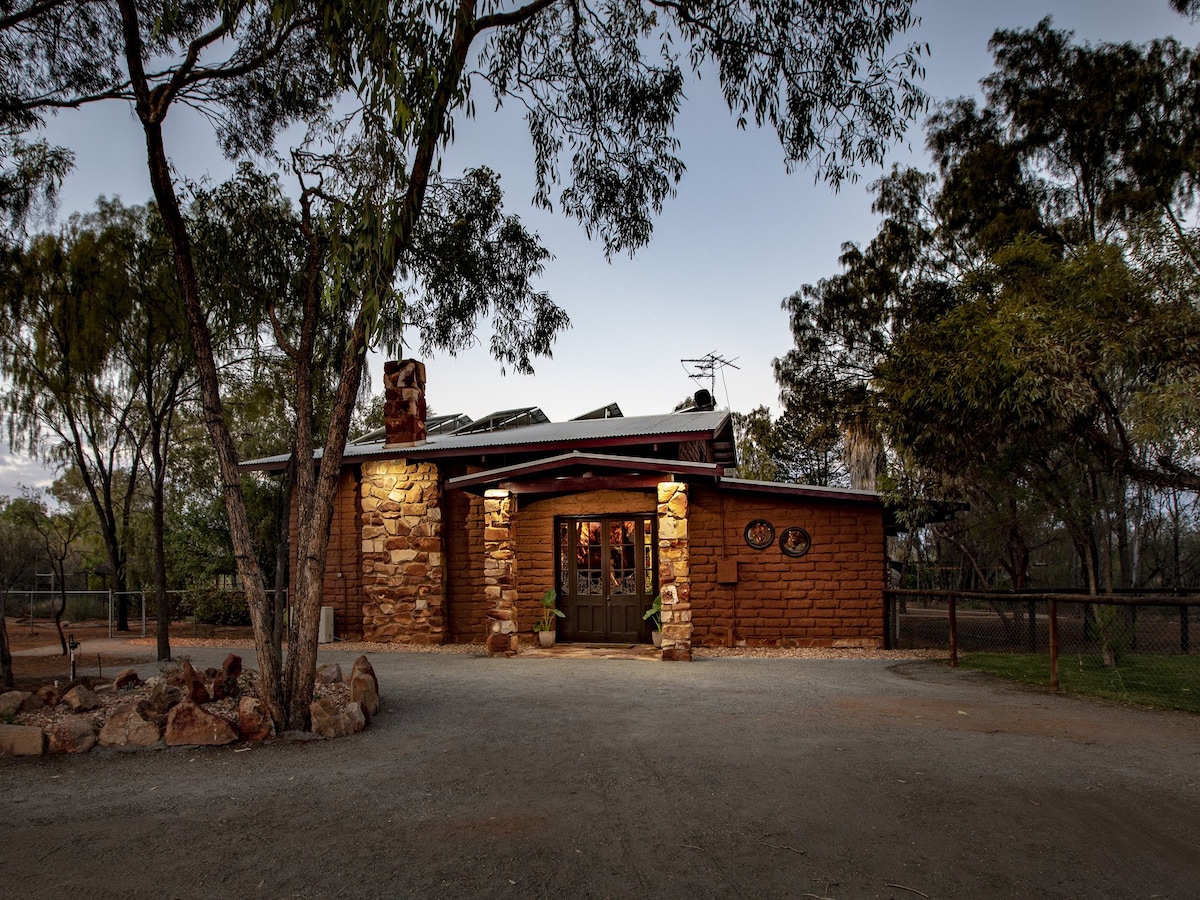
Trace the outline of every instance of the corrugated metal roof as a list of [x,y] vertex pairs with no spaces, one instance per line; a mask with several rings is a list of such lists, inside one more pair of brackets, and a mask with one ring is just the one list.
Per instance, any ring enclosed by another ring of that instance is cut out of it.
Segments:
[[[631,443],[640,438],[670,440],[689,440],[714,437],[726,424],[730,413],[723,411],[703,411],[542,423],[492,432],[462,435],[431,435],[427,441],[404,447],[388,447],[382,442],[347,444],[344,455],[347,460],[367,457],[399,455],[417,458],[428,456],[446,456],[481,451],[560,446],[593,442]],[[245,461],[242,466],[247,469],[269,469],[286,463],[288,454]]]

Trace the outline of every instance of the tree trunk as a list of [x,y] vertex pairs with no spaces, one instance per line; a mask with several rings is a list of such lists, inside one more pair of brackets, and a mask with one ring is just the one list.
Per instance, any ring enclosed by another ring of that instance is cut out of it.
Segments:
[[11,690],[14,686],[14,681],[11,650],[7,634],[6,619],[7,591],[6,591],[4,606],[0,607],[0,685]]

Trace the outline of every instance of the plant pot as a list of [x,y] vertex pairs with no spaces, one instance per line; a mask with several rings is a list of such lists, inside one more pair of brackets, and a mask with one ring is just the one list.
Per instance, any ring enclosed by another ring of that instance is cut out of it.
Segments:
[[661,648],[662,642],[662,632],[658,630],[652,631],[652,637],[653,645],[657,648]]
[[556,632],[551,630],[543,630],[538,632],[538,637],[540,645],[547,648],[555,646]]

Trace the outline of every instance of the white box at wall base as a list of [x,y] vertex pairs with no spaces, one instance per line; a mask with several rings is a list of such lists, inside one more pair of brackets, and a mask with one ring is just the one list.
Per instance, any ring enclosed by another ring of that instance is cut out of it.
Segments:
[[320,608],[320,615],[318,637],[318,643],[329,643],[334,641],[334,608],[325,606]]

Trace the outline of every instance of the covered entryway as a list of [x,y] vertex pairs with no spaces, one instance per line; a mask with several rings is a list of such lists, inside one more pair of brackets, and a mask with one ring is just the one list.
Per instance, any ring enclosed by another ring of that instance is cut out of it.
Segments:
[[655,516],[625,514],[609,516],[563,517],[556,520],[558,605],[566,615],[559,623],[559,637],[566,641],[616,642],[631,643],[649,640],[649,627],[642,617],[651,604],[654,593],[656,542]]

